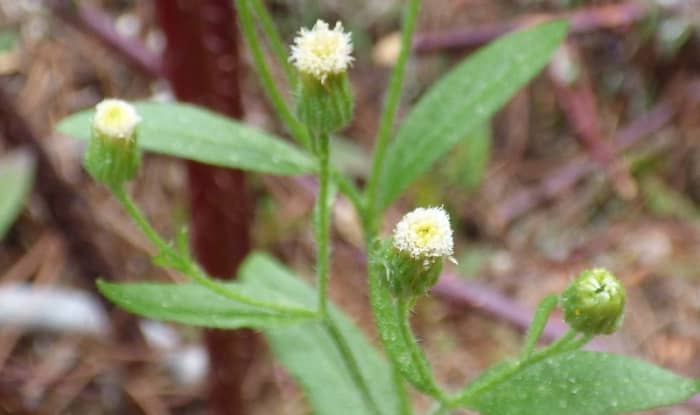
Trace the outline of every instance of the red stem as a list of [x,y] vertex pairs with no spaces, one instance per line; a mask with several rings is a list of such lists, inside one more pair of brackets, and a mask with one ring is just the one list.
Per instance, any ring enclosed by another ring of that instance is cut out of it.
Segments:
[[[176,94],[179,99],[204,106],[235,118],[241,118],[243,114],[240,91],[240,62],[236,18],[230,0],[198,0],[188,1],[156,0],[157,14],[167,38],[167,47],[164,58],[168,77]],[[249,222],[252,216],[252,207],[246,189],[244,172],[188,162],[188,181],[191,216],[191,245],[197,258],[209,274],[222,278],[234,278],[237,268],[250,250]],[[209,403],[216,414],[245,414],[242,385],[257,344],[256,337],[251,330],[225,331],[207,330],[205,336],[210,356],[211,376],[209,387]]]

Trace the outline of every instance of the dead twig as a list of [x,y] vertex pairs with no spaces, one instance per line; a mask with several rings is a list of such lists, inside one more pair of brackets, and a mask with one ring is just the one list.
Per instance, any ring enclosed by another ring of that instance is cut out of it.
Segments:
[[127,60],[135,68],[147,76],[155,78],[161,78],[165,76],[165,71],[159,57],[139,42],[125,38],[117,32],[110,18],[104,13],[98,9],[87,5],[76,6],[76,2],[69,0],[52,0],[47,3],[54,13],[79,30],[90,35]]
[[[512,196],[501,202],[494,212],[492,219],[495,227],[501,229],[506,226],[513,220],[519,217],[533,208],[551,199],[565,190],[570,188],[584,177],[596,169],[596,164],[585,156],[581,156],[573,159],[550,174],[540,183],[519,191]],[[613,143],[613,154],[618,154],[624,151],[643,138],[652,134],[668,124],[675,117],[676,110],[670,101],[663,101],[657,105],[645,115],[634,121],[616,134]]]
[[611,141],[605,139],[602,131],[595,93],[581,60],[581,54],[576,46],[569,41],[556,53],[548,71],[555,88],[556,95],[561,106],[578,139],[589,151],[592,159],[603,167],[612,186],[623,199],[629,200],[635,197],[637,192],[637,187],[625,165],[615,156]]
[[641,20],[649,14],[651,8],[640,2],[629,2],[625,3],[588,8],[570,13],[528,15],[512,21],[499,22],[474,26],[467,29],[459,29],[438,33],[427,33],[417,34],[414,41],[413,48],[416,53],[421,54],[443,51],[459,51],[480,46],[508,32],[546,21],[558,19],[568,19],[570,23],[570,34],[577,34],[589,32],[601,29],[611,29],[626,26]]

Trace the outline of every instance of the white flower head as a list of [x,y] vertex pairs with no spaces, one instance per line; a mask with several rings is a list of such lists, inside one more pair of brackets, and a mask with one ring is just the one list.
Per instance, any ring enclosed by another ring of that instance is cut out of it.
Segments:
[[336,22],[335,27],[331,30],[326,22],[318,19],[311,30],[301,28],[291,48],[290,61],[296,66],[298,70],[315,78],[323,84],[328,76],[345,72],[354,60],[351,55],[353,47],[350,33],[346,33],[341,22]]
[[396,226],[394,231],[393,244],[395,248],[408,254],[413,258],[417,259],[422,258],[451,257],[453,253],[453,237],[448,215],[442,207],[430,207],[426,208],[418,208],[406,214]]
[[135,130],[141,119],[136,110],[132,105],[125,101],[117,99],[106,99],[97,104],[95,114],[93,120],[93,126],[98,132],[110,138],[133,139]]

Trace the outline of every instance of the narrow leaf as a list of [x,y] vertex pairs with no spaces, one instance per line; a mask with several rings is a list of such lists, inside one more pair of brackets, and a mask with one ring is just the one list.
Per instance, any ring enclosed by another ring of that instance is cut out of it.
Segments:
[[427,171],[433,163],[448,151],[456,143],[468,135],[472,129],[481,126],[522,87],[543,68],[566,34],[567,24],[562,21],[554,21],[504,36],[478,51],[451,71],[432,87],[405,118],[395,138],[389,146],[379,179],[378,206],[383,208],[388,205],[419,176]]
[[645,362],[615,354],[584,351],[576,351],[556,356],[537,363],[508,379],[485,389],[471,399],[467,406],[485,415],[573,414],[580,415],[613,415],[675,404],[686,400],[700,390],[700,383],[696,380],[681,377]]
[[111,301],[128,311],[148,318],[210,328],[234,329],[244,327],[256,328],[277,327],[298,323],[309,318],[283,314],[266,309],[242,304],[221,296],[199,285],[190,283],[181,284],[163,283],[114,283],[98,280],[97,284],[101,293]]
[[[316,167],[315,161],[311,156],[279,138],[234,120],[188,104],[172,103],[136,102],[135,106],[143,120],[139,126],[139,143],[146,150],[216,165],[272,174],[285,175],[305,174],[314,171]],[[91,123],[94,110],[87,110],[72,115],[61,121],[56,128],[62,133],[83,139],[89,139],[91,132]]]
[[[362,415],[368,413],[360,393],[353,383],[336,346],[321,323],[312,322],[299,325],[263,330],[275,355],[301,384],[315,415]],[[331,307],[332,316],[339,324],[341,332],[348,342],[358,363],[363,376],[370,384],[373,396],[383,414],[392,415],[401,413],[399,393],[393,385],[391,368],[372,346],[361,331],[336,307]],[[314,306],[316,302],[316,294],[314,290],[292,274],[281,265],[269,257],[261,254],[254,254],[249,257],[241,268],[240,277],[245,284],[260,290],[277,290],[287,293],[291,299],[308,306]]]
[[0,240],[5,234],[17,217],[31,188],[34,172],[34,163],[31,157],[25,152],[14,152],[0,158]]
[[446,179],[446,183],[450,185],[455,185],[462,191],[466,193],[478,187],[485,175],[491,155],[491,127],[489,123],[485,123],[474,127],[467,137],[459,141],[452,150],[443,158],[444,162],[443,166],[440,170]]

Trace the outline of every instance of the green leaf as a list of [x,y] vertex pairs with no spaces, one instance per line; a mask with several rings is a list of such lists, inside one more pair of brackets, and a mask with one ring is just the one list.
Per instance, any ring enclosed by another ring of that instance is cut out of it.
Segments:
[[34,161],[26,152],[14,152],[0,158],[0,239],[2,239],[19,214],[26,198],[31,188],[34,172]]
[[[229,329],[245,327],[255,328],[278,327],[301,322],[310,318],[276,312],[236,302],[213,292],[197,284],[189,283],[178,284],[141,282],[137,283],[112,283],[98,279],[97,285],[101,293],[111,301],[127,311],[149,318],[203,327]],[[268,293],[257,292],[257,298],[270,299]],[[238,283],[227,283],[228,287]]]
[[378,184],[378,205],[381,209],[387,206],[420,175],[426,172],[434,162],[447,152],[451,147],[485,122],[521,88],[543,68],[568,31],[566,21],[553,21],[507,35],[482,48],[452,70],[433,86],[404,119],[395,138],[390,144]]
[[[231,119],[191,105],[179,103],[171,103],[135,102],[135,107],[143,120],[139,126],[139,144],[146,150],[215,165],[278,175],[295,175],[313,172],[316,168],[315,160],[311,156],[279,138]],[[84,139],[90,139],[93,110],[87,110],[72,115],[61,121],[56,128],[62,133]]]
[[465,139],[459,141],[452,151],[446,156],[444,167],[441,169],[449,184],[455,184],[465,191],[473,190],[480,184],[485,174],[491,154],[491,127],[489,122],[475,127]]
[[615,354],[584,351],[576,351],[559,355],[534,364],[508,379],[483,390],[471,399],[467,406],[485,415],[522,415],[545,414],[608,415],[638,411],[683,402],[700,390],[700,383],[696,380],[681,377],[645,362]]
[[[301,384],[316,415],[361,415],[367,413],[360,393],[355,386],[333,341],[321,323],[312,322],[294,326],[263,330],[275,355]],[[399,409],[399,393],[404,393],[396,390],[392,381],[392,371],[389,365],[377,352],[358,328],[336,307],[331,307],[331,314],[348,342],[357,361],[364,378],[370,382],[371,391],[383,414],[392,415],[402,413]],[[287,294],[292,299],[308,306],[316,306],[316,292],[273,259],[263,254],[253,254],[246,261],[240,270],[240,277],[245,284],[263,290],[278,290]]]
[[370,300],[374,315],[376,326],[385,349],[396,367],[404,377],[410,383],[417,389],[432,396],[440,396],[440,391],[432,378],[430,365],[422,350],[417,344],[414,336],[410,333],[406,334],[402,329],[401,322],[404,318],[389,289],[382,283],[380,271],[375,268],[383,265],[374,263],[370,266],[375,269],[369,273]]

